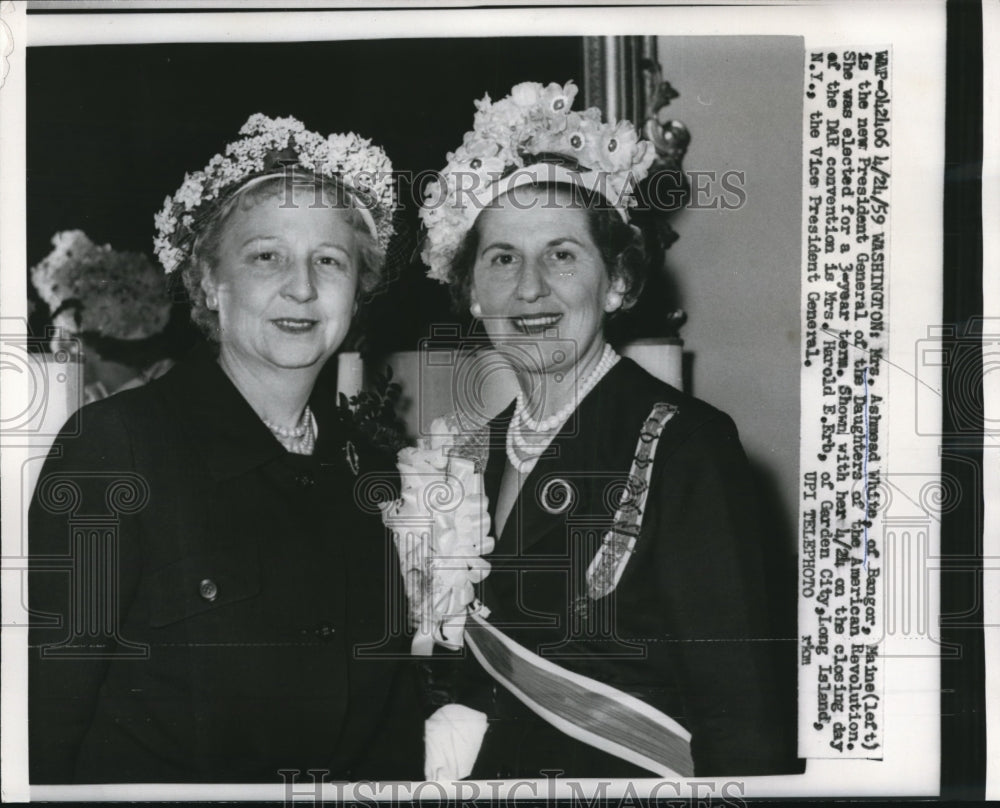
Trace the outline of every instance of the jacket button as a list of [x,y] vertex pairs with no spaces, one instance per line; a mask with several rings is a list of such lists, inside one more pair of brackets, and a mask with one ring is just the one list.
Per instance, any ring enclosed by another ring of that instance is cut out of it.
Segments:
[[314,633],[319,638],[325,641],[330,641],[333,637],[335,630],[330,624],[324,623],[317,628]]
[[295,480],[298,486],[302,488],[308,488],[315,484],[315,479],[310,473],[303,473],[296,476]]
[[205,600],[211,602],[215,601],[218,595],[218,586],[212,579],[206,578],[201,581],[199,585],[199,595]]

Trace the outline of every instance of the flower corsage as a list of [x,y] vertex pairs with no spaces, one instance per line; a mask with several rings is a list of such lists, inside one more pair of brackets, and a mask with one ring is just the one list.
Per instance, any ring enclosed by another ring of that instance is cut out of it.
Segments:
[[343,452],[347,463],[354,475],[358,476],[361,470],[361,460],[358,453],[357,442],[375,449],[386,465],[408,442],[406,435],[406,426],[396,413],[396,406],[402,394],[402,385],[392,381],[392,368],[387,366],[384,373],[375,372],[372,388],[361,391],[350,397],[340,392],[338,403],[338,414],[347,434],[353,437],[346,440]]
[[393,534],[407,593],[410,620],[415,631],[411,653],[430,656],[435,642],[453,650],[463,647],[466,615],[471,611],[487,614],[487,610],[476,598],[474,586],[488,575],[491,565],[482,557],[493,550],[487,499],[483,489],[483,471],[485,467],[485,442],[479,435],[460,431],[455,418],[435,420],[431,429],[432,438],[421,439],[416,447],[404,448],[399,452],[397,462],[401,477],[401,498],[383,507],[383,521]]

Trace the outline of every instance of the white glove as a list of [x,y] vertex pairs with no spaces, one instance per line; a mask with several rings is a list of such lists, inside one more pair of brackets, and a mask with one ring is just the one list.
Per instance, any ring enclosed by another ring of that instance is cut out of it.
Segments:
[[470,775],[482,744],[487,728],[487,714],[460,704],[447,704],[438,709],[425,723],[425,761],[424,776],[427,781],[448,781],[459,780]]

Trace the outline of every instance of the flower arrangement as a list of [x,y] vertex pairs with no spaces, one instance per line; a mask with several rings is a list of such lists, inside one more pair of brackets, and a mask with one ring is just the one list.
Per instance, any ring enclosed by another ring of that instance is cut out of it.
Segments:
[[398,452],[398,466],[401,476],[401,498],[383,508],[383,521],[393,534],[405,583],[411,620],[415,629],[412,651],[418,655],[431,655],[435,642],[453,650],[463,646],[466,615],[470,609],[485,615],[489,612],[476,600],[474,586],[489,574],[490,564],[482,556],[492,552],[494,544],[483,486],[484,452],[485,442],[476,437],[469,441],[457,429],[457,419],[438,419],[431,426],[431,437]]
[[254,178],[295,168],[340,181],[361,203],[360,208],[381,248],[386,248],[393,233],[392,219],[395,201],[391,162],[382,149],[354,133],[333,134],[326,138],[305,128],[295,117],[273,118],[258,113],[251,116],[239,131],[240,139],[226,146],[224,154],[216,154],[204,169],[186,175],[183,183],[173,197],[167,197],[155,220],[157,234],[154,240],[155,252],[167,274],[175,271],[191,253],[197,222],[238,188]]
[[342,423],[348,424],[367,439],[370,444],[392,456],[407,446],[406,428],[395,410],[402,394],[402,387],[397,383],[392,381],[392,368],[387,366],[385,373],[376,373],[372,388],[360,391],[355,395],[349,397],[341,393],[338,400],[339,412]]
[[656,156],[648,141],[641,141],[631,121],[603,121],[600,109],[592,108],[579,112],[570,110],[578,90],[572,80],[564,85],[527,82],[516,85],[508,97],[493,103],[488,95],[476,102],[473,130],[466,133],[462,145],[447,157],[447,164],[438,181],[428,186],[420,216],[427,230],[427,240],[421,257],[430,268],[427,276],[448,283],[450,264],[466,232],[471,229],[480,211],[494,198],[522,182],[542,180],[570,181],[602,194],[627,221],[627,209],[635,204],[635,188],[645,177]]
[[52,239],[53,251],[31,269],[31,279],[40,296],[54,315],[68,301],[79,301],[78,323],[69,329],[75,332],[92,332],[107,337],[128,340],[147,338],[163,330],[169,319],[171,303],[163,276],[146,256],[140,253],[115,251],[108,245],[95,245],[81,229],[56,233]]

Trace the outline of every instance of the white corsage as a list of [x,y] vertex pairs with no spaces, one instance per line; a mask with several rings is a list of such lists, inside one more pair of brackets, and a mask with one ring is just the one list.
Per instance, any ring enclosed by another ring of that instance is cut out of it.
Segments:
[[406,588],[410,618],[415,631],[411,652],[417,655],[431,655],[435,642],[453,650],[463,647],[466,616],[472,609],[486,615],[486,608],[476,600],[474,585],[484,579],[490,571],[490,564],[482,557],[493,550],[487,499],[483,489],[483,459],[478,453],[479,443],[458,432],[454,420],[438,419],[431,427],[433,438],[419,440],[417,447],[401,449],[396,461],[401,475],[401,498],[383,508],[383,522],[393,533]]

